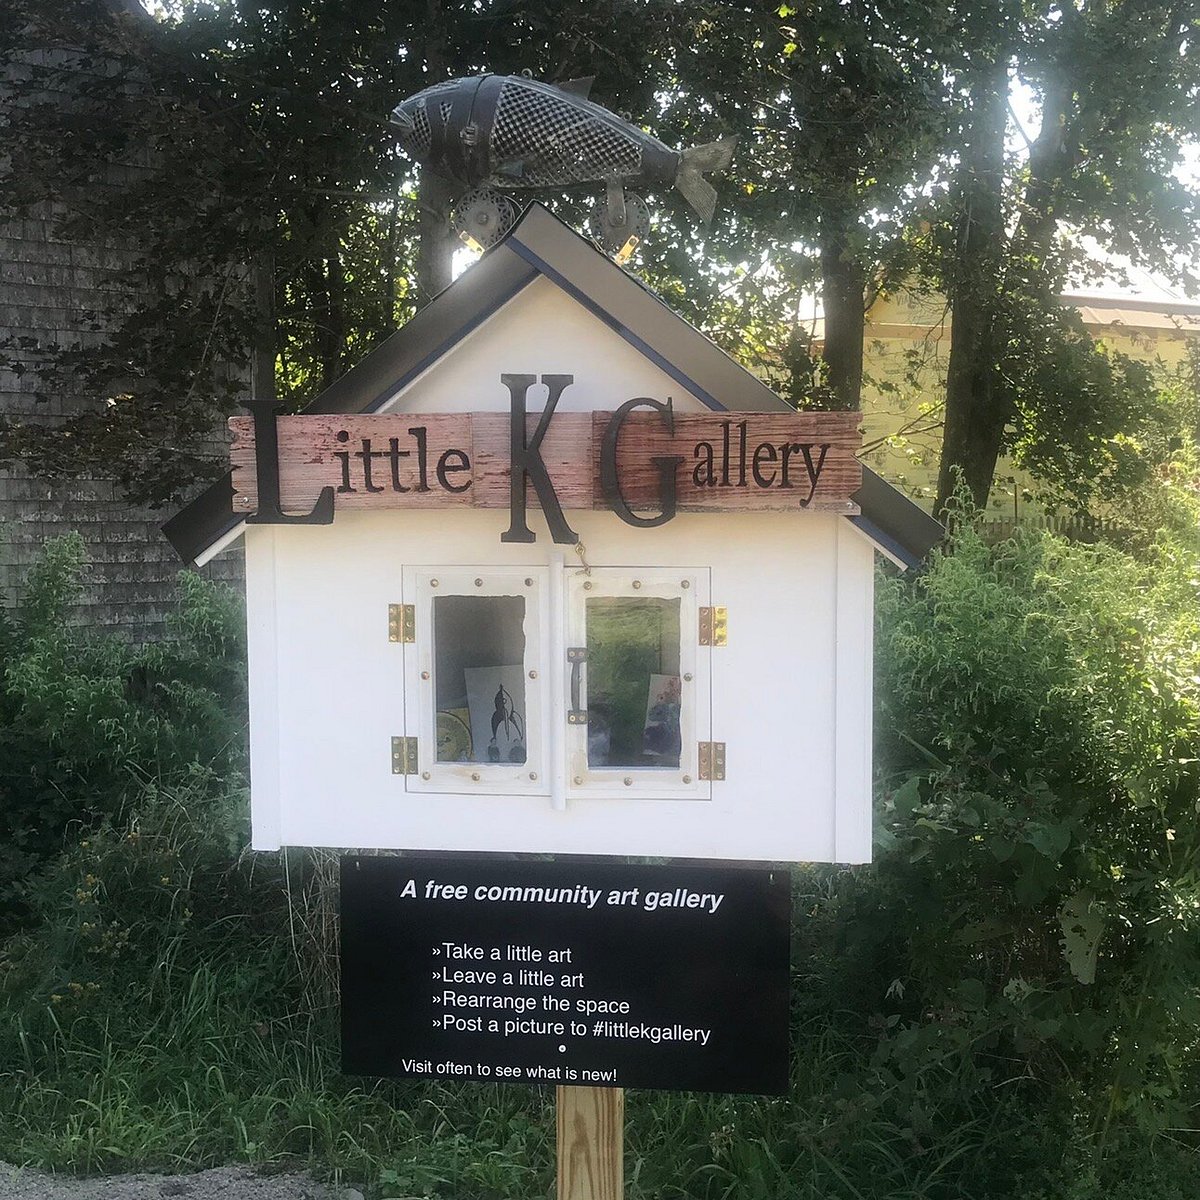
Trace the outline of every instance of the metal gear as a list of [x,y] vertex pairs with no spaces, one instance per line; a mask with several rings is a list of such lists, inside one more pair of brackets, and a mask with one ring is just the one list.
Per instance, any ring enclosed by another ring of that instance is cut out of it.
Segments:
[[623,261],[648,237],[650,226],[649,211],[645,201],[634,193],[626,192],[624,196],[624,208],[623,219],[618,220],[619,210],[610,203],[611,197],[607,196],[598,202],[589,217],[588,225],[590,236],[600,244],[609,255]]
[[478,249],[485,250],[496,244],[515,222],[516,214],[515,206],[510,198],[492,188],[482,187],[468,192],[455,204],[451,217],[452,228],[461,240]]

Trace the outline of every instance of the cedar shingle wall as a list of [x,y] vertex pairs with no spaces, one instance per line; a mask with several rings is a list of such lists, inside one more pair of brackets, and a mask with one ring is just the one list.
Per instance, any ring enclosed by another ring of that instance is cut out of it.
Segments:
[[[11,606],[18,601],[20,582],[46,540],[74,529],[84,537],[91,560],[79,621],[139,641],[162,637],[181,564],[159,531],[159,524],[169,513],[134,507],[122,499],[109,479],[82,477],[60,482],[34,479],[21,469],[0,463],[0,605]],[[94,343],[101,328],[126,312],[131,299],[117,278],[128,262],[121,246],[72,244],[58,238],[52,212],[48,210],[0,225],[0,414],[49,423],[102,404],[104,397],[65,392],[40,396],[36,370],[39,349]],[[204,570],[208,576],[240,584],[242,570],[239,552],[226,552]],[[11,63],[0,68],[10,81],[21,67]],[[0,77],[0,107],[12,94]],[[29,339],[33,345],[13,344],[13,339]]]

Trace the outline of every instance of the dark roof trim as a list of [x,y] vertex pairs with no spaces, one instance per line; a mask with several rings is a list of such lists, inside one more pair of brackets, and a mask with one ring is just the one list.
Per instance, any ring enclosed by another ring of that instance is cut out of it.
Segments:
[[[633,278],[537,203],[529,205],[507,237],[303,411],[310,413],[374,412],[539,276],[544,275],[714,411],[777,411],[789,408],[783,400]],[[896,559],[913,566],[943,535],[942,527],[909,499],[864,466],[863,485],[855,496],[862,516],[849,519]],[[228,474],[163,525],[164,532],[184,561],[193,562],[242,524],[231,510],[231,483]]]
[[846,518],[879,548],[906,568],[915,568],[921,560],[913,556],[911,552],[886,534],[871,521],[860,514]]
[[932,547],[942,540],[945,530],[941,524],[864,464],[862,485],[853,498],[860,508],[860,515],[848,518],[865,533],[908,567],[914,567],[921,562]]
[[[453,283],[351,370],[334,382],[305,411],[315,413],[348,413],[373,412],[409,384],[537,278],[538,272],[506,248],[499,247],[477,265],[467,287],[462,287],[463,277]],[[486,264],[489,269],[480,277],[474,272]]]
[[183,508],[161,525],[162,532],[180,557],[189,566],[194,566],[201,555],[242,523],[241,518],[233,512],[233,491],[230,471],[207,487]]

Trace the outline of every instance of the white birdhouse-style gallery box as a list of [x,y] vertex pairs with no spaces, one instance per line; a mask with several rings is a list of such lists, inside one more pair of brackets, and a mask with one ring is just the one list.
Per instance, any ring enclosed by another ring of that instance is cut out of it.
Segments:
[[299,416],[280,416],[266,403],[233,420],[232,474],[167,523],[166,532],[186,560],[202,563],[241,537],[246,561],[253,845],[637,855],[775,861],[863,862],[871,856],[872,578],[877,551],[906,566],[920,559],[941,531],[934,521],[859,464],[857,413],[797,413],[593,247],[534,204],[502,242]]

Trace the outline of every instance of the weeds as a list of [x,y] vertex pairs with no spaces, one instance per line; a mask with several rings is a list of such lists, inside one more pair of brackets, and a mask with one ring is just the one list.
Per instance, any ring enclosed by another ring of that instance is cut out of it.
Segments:
[[61,850],[69,833],[77,837],[104,818],[120,819],[147,783],[223,792],[237,786],[243,771],[245,717],[243,620],[233,594],[187,573],[180,576],[181,604],[172,618],[173,641],[137,649],[111,637],[93,636],[71,624],[69,617],[85,564],[82,540],[72,535],[52,541],[27,580],[21,607],[12,616],[0,609],[0,938],[26,919],[30,880]]

